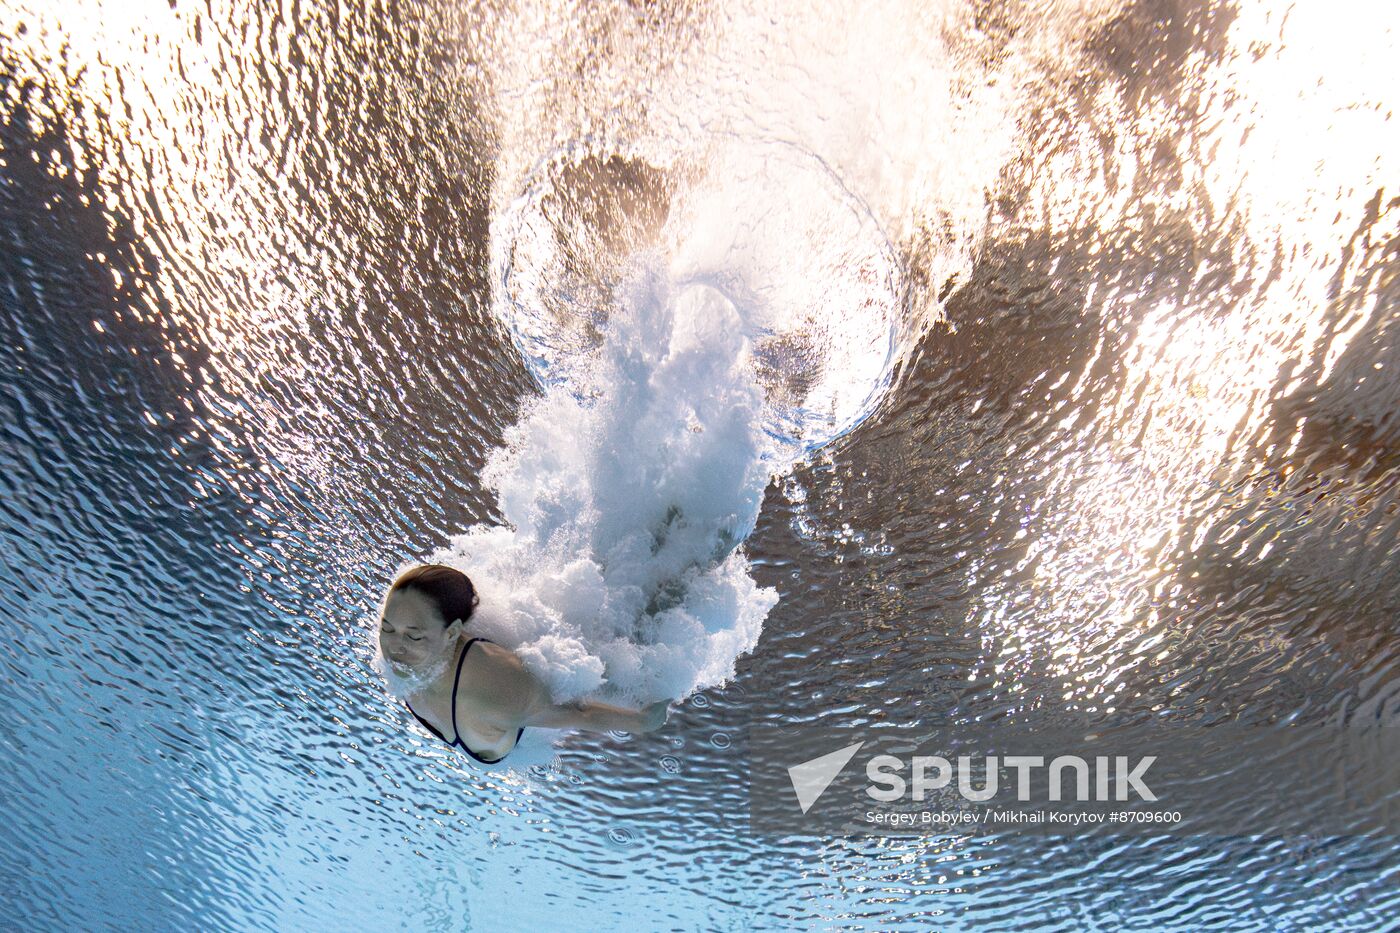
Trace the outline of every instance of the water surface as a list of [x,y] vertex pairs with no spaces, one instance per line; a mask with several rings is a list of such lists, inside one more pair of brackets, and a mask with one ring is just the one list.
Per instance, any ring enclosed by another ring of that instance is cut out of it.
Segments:
[[[1156,717],[1179,723],[1389,723],[1397,716],[1397,460],[1395,15],[1385,8],[1183,2],[838,6],[820,14],[728,4],[679,6],[251,3],[132,5],[8,0],[0,14],[0,448],[5,794],[0,919],[17,928],[223,929],[898,928],[1380,929],[1397,910],[1396,846],[1384,838],[1138,840],[1100,836],[758,841],[748,838],[742,731],[757,721]],[[746,550],[754,583],[780,597],[730,682],[692,695],[659,734],[566,738],[555,769],[485,772],[417,729],[374,679],[365,631],[393,568],[502,515],[481,471],[566,352],[591,340],[628,256],[655,248],[764,317],[765,389],[786,414],[766,426],[805,451],[767,490]]]

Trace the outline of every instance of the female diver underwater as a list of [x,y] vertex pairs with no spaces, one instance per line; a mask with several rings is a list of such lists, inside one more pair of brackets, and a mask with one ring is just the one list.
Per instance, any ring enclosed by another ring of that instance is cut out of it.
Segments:
[[465,629],[479,600],[469,576],[449,566],[430,564],[409,569],[394,580],[385,599],[379,623],[378,642],[383,661],[379,666],[391,693],[400,698],[417,720],[440,740],[459,747],[479,763],[498,763],[515,747],[526,726],[594,731],[650,732],[662,726],[669,712],[669,701],[659,701],[637,711],[591,701],[553,704],[547,685],[530,673],[512,651],[481,637],[470,637]]

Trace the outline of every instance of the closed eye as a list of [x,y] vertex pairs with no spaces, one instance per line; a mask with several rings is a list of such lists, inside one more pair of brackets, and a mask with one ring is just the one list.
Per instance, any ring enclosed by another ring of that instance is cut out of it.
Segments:
[[408,638],[411,640],[420,641],[424,639],[420,636],[409,635]]

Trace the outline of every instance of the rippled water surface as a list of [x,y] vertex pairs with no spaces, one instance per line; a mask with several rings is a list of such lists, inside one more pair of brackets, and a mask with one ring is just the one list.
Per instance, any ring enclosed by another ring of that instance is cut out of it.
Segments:
[[[1134,2],[849,4],[822,11],[734,5],[3,1],[0,10],[0,325],[3,782],[0,924],[21,929],[953,928],[1382,929],[1400,909],[1392,838],[1139,839],[1101,835],[759,840],[748,835],[744,731],[757,722],[1149,718],[1185,723],[1395,723],[1400,711],[1400,398],[1396,13],[1386,4]],[[484,771],[419,730],[373,674],[368,631],[393,569],[503,515],[481,472],[529,401],[599,338],[630,262],[643,253],[742,311],[771,413],[763,427],[796,461],[775,471],[746,547],[754,582],[780,596],[731,680],[689,696],[660,733],[566,737],[554,767]]]

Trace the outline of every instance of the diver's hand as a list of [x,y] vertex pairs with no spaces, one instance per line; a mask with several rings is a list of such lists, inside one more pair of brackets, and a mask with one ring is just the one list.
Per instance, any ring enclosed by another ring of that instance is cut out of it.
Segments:
[[652,732],[664,725],[669,716],[671,700],[662,700],[643,707],[641,732]]

